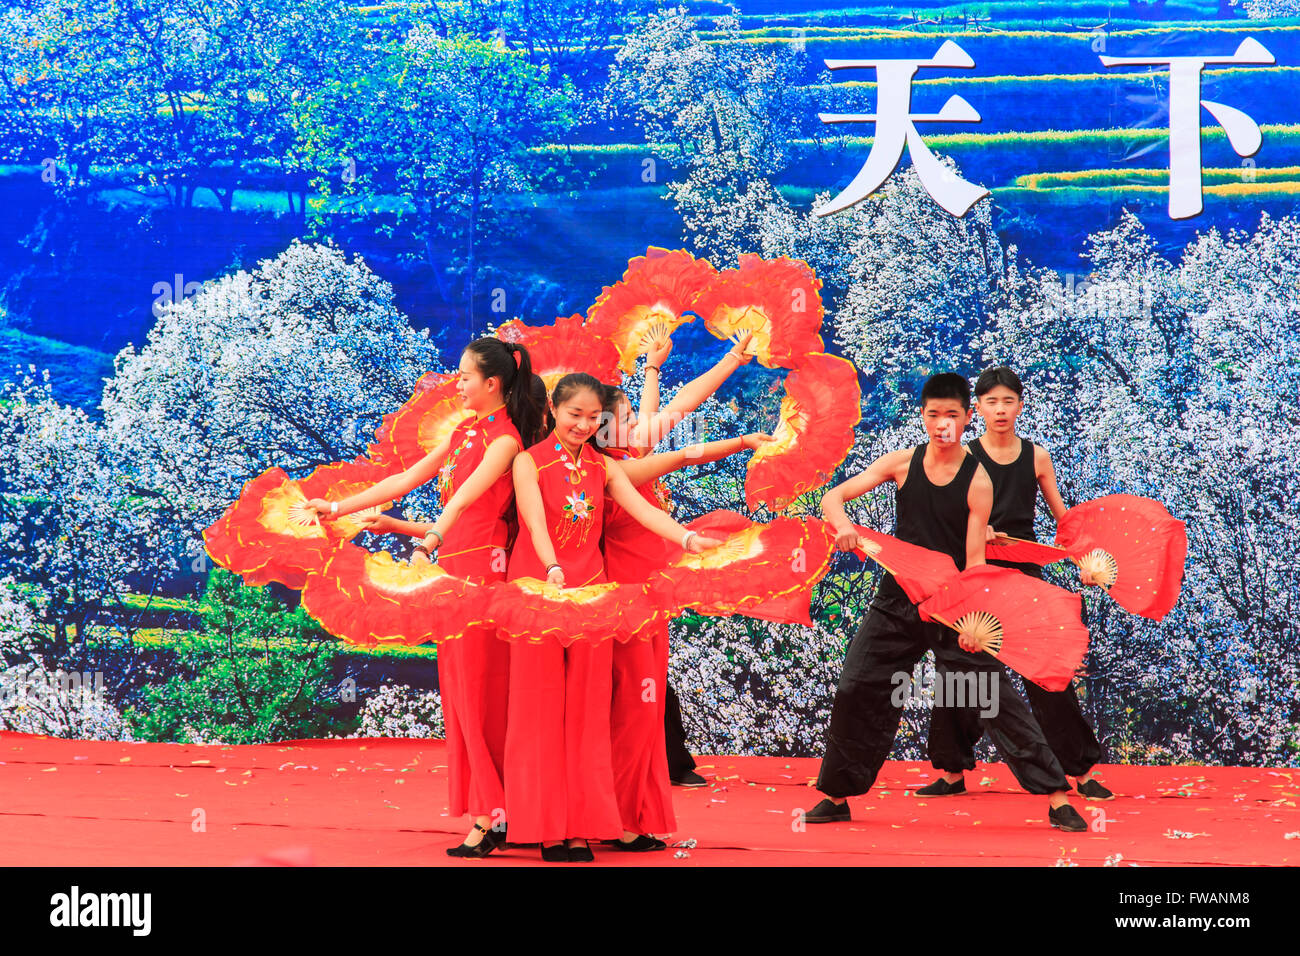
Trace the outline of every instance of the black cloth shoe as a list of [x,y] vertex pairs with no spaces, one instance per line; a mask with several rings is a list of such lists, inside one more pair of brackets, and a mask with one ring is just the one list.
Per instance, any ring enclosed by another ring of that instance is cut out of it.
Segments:
[[804,822],[809,823],[845,822],[851,820],[849,807],[847,803],[837,804],[829,799],[823,799],[813,808],[804,814]]
[[707,785],[707,780],[696,772],[689,771],[680,777],[671,780],[672,785],[691,788],[696,787],[701,787]]
[[501,848],[504,844],[504,835],[484,828],[476,823],[474,829],[481,831],[483,836],[478,844],[472,846],[465,844],[446,849],[447,856],[462,858],[483,858],[494,850]]
[[1114,794],[1097,780],[1091,779],[1076,785],[1076,791],[1087,800],[1106,801],[1114,799]]
[[567,862],[570,860],[569,849],[563,842],[557,845],[541,847],[541,855],[544,862]]
[[944,796],[962,794],[967,793],[964,778],[954,783],[950,783],[941,777],[929,785],[916,791],[917,796]]
[[1071,805],[1065,804],[1058,808],[1049,809],[1049,819],[1051,826],[1070,832],[1080,832],[1088,830],[1088,825],[1082,817]]
[[648,835],[643,834],[628,842],[621,840],[606,840],[601,843],[629,852],[642,852],[663,850],[667,848],[666,842]]
[[588,844],[579,845],[581,846],[568,847],[567,855],[570,862],[594,862],[594,856]]

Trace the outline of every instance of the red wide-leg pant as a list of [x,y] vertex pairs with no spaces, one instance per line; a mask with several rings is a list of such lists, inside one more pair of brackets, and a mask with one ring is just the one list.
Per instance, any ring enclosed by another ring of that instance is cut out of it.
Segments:
[[613,648],[613,686],[611,716],[611,740],[616,795],[624,829],[639,834],[671,833],[676,829],[666,752],[664,720],[668,657],[668,623],[655,627],[648,640],[635,639]]
[[504,776],[510,659],[510,644],[497,638],[493,628],[471,628],[460,638],[442,642],[438,649],[438,671],[444,718],[449,781],[449,811],[452,816],[469,814],[492,816],[494,824],[505,820]]
[[610,712],[613,641],[579,639],[566,648],[552,640],[536,644],[519,642],[511,647],[509,702],[505,758],[506,805],[510,840],[515,843],[552,842],[570,838],[613,839],[623,834],[615,795],[610,745]]

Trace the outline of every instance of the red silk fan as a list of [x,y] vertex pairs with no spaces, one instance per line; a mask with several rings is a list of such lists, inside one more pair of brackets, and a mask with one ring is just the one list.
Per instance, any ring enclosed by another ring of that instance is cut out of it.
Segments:
[[408,469],[429,453],[442,441],[449,438],[458,423],[472,413],[463,404],[456,391],[458,374],[431,371],[424,374],[417,383],[413,396],[397,411],[386,416],[375,435],[375,442],[368,446],[368,454],[375,463],[393,463],[396,471]]
[[827,574],[834,544],[819,520],[779,517],[766,525],[729,511],[717,510],[691,521],[687,527],[706,536],[723,539],[723,545],[702,553],[689,553],[676,546],[669,548],[670,564],[650,576],[646,585],[655,602],[668,609],[690,608],[706,615],[738,614],[783,623],[812,626],[809,610],[812,587]]
[[527,349],[533,370],[545,383],[549,396],[559,379],[572,372],[585,372],[606,383],[618,384],[621,379],[619,368],[619,352],[611,342],[583,324],[582,315],[576,314],[567,318],[557,318],[552,326],[527,326],[517,319],[508,321],[497,328],[496,335],[502,341],[520,344]]
[[360,492],[393,473],[393,467],[358,459],[354,461],[320,466],[302,481],[293,481],[282,469],[272,468],[246,483],[237,500],[203,533],[206,549],[216,563],[242,576],[246,584],[261,585],[274,581],[296,589],[302,588],[307,573],[321,569],[334,546],[359,534],[364,528],[356,519],[391,507],[391,502],[336,519],[322,519],[305,505],[310,498],[340,499]]
[[955,563],[949,555],[928,549],[855,524],[854,529],[867,541],[865,548],[852,551],[864,560],[873,560],[891,574],[914,604],[924,601],[959,573]]
[[625,643],[649,622],[650,612],[659,609],[646,607],[644,586],[610,582],[563,588],[535,578],[521,577],[511,581],[490,585],[486,617],[496,625],[498,637],[513,642],[539,643],[552,639],[567,647],[576,640],[599,641],[612,638]]
[[820,334],[824,311],[820,295],[821,282],[806,262],[784,258],[765,260],[754,254],[741,254],[738,269],[720,272],[694,309],[703,317],[707,328],[717,337],[737,341],[747,333],[754,335],[748,348],[766,368],[796,368],[804,354],[824,352],[824,346]]
[[1088,631],[1081,621],[1081,596],[1009,568],[978,564],[951,578],[917,608],[923,620],[933,620],[971,636],[981,648],[1027,679],[1050,691],[1067,690],[1088,649]]
[[1019,563],[1030,563],[1044,566],[1070,559],[1069,553],[1062,549],[1049,544],[999,534],[994,540],[987,543],[985,556],[987,560],[995,560]]
[[1151,499],[1128,495],[1112,495],[1081,504],[1067,511],[1058,522],[1056,540],[1081,567],[1088,569],[1116,602],[1131,612],[1155,620],[1163,618],[1179,598],[1185,566],[1187,543],[1185,523],[1172,517],[1162,504]]
[[691,311],[717,272],[707,260],[697,260],[688,251],[649,247],[645,256],[631,259],[621,281],[605,288],[587,313],[588,327],[596,334],[612,342],[620,353],[620,369],[629,373],[634,369],[637,355],[648,350],[653,343],[670,335],[680,325],[694,320],[686,312]]
[[302,591],[302,606],[328,631],[347,642],[360,645],[412,645],[458,638],[469,625],[486,623],[469,618],[472,612],[484,608],[477,586],[452,575],[436,564],[412,565],[392,557],[386,550],[374,554],[347,542],[335,549],[320,572],[308,575]]
[[749,459],[745,486],[747,507],[754,512],[761,505],[775,512],[783,510],[798,496],[825,484],[846,456],[854,441],[854,431],[861,418],[861,397],[856,368],[847,360],[826,354],[804,355],[799,367],[787,375],[778,424],[772,432],[774,440],[760,445]]

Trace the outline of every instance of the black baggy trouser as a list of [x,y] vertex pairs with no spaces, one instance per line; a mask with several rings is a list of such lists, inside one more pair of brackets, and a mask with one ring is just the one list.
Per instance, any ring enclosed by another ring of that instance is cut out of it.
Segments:
[[[1093,729],[1082,713],[1074,686],[1059,692],[1048,691],[1029,681],[1025,681],[1026,697],[1048,744],[1066,774],[1077,777],[1085,773],[1101,760],[1102,749]],[[952,774],[975,769],[974,749],[985,730],[975,709],[970,707],[934,708],[931,718],[928,752],[933,767]]]
[[[1093,729],[1082,713],[1074,685],[1059,692],[1048,691],[1026,679],[1024,686],[1033,715],[1066,774],[1077,777],[1085,773],[1101,760],[1102,749]],[[975,766],[974,749],[985,732],[977,713],[970,707],[935,708],[932,713],[929,733],[928,754],[933,767],[951,773],[973,770]],[[1044,578],[1042,568],[1036,565],[990,562],[1016,569],[1040,579]]]
[[665,739],[670,779],[679,780],[695,770],[696,764],[686,745],[686,738],[680,708],[679,699],[671,686],[667,686],[665,693]]
[[904,597],[877,595],[847,652],[826,735],[826,748],[816,788],[830,797],[842,798],[867,793],[891,750],[902,715],[898,691],[903,676],[909,681],[914,667],[928,648],[935,653],[937,678],[941,680],[948,674],[969,681],[980,679],[997,688],[995,714],[987,717],[976,716],[1021,786],[1030,793],[1044,794],[1069,788],[1062,769],[1026,705],[1000,663],[986,653],[971,654],[959,648],[956,632],[942,625],[922,622],[915,606]]

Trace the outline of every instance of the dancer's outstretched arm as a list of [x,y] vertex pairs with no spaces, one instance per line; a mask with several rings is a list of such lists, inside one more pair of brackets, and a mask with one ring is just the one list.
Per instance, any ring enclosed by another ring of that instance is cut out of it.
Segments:
[[[702,552],[723,544],[721,540],[694,533],[674,520],[665,512],[646,501],[635,489],[622,470],[618,461],[608,461],[606,490],[614,499],[635,520],[648,529],[694,553]],[[689,532],[691,537],[682,544]]]
[[906,472],[913,450],[909,448],[885,454],[877,458],[867,468],[834,487],[822,497],[821,506],[823,517],[836,533],[835,543],[838,550],[845,551],[860,549],[865,545],[861,536],[857,533],[844,508],[845,502],[858,498],[887,481],[892,480],[900,484],[900,475],[905,478]]
[[361,492],[338,500],[336,510],[331,511],[331,502],[321,498],[311,499],[307,504],[323,516],[337,517],[397,499],[434,478],[440,469],[450,450],[450,437],[439,443],[431,452],[403,472],[389,476]]
[[[1034,453],[1036,476],[1045,501],[1052,513],[1054,520],[1058,522],[1068,509],[1063,500],[1057,485],[1053,464],[1050,455],[1044,447],[1035,445]],[[1080,581],[1086,587],[1097,583],[1091,572],[1084,568],[1080,568]]]
[[638,426],[642,420],[648,420],[659,412],[661,398],[660,394],[661,368],[670,355],[673,347],[672,338],[665,338],[661,343],[657,343],[647,354],[641,400],[638,409]]
[[512,468],[517,512],[520,522],[528,529],[534,549],[543,566],[548,568],[547,581],[564,587],[563,569],[557,565],[555,551],[546,525],[544,504],[540,490],[536,465],[530,455],[521,452],[515,456]]
[[631,483],[635,486],[639,486],[685,466],[701,464],[719,460],[747,449],[756,449],[764,442],[773,440],[772,436],[765,433],[750,433],[741,436],[704,443],[696,443],[673,451],[654,454],[638,459],[630,459],[619,463]]
[[[692,412],[720,387],[733,372],[752,358],[745,350],[751,337],[747,335],[735,345],[708,371],[682,386],[666,408],[647,411],[645,407],[638,410],[638,421],[629,440],[634,447],[653,448],[665,436],[688,414]],[[658,388],[656,383],[656,407]]]
[[[381,515],[362,522],[368,529],[376,533],[397,533],[424,538],[424,546],[430,551],[436,551],[463,512],[510,469],[515,455],[522,450],[513,437],[501,436],[492,441],[480,463],[456,491],[434,522],[412,522]],[[420,559],[412,555],[413,561]]]

